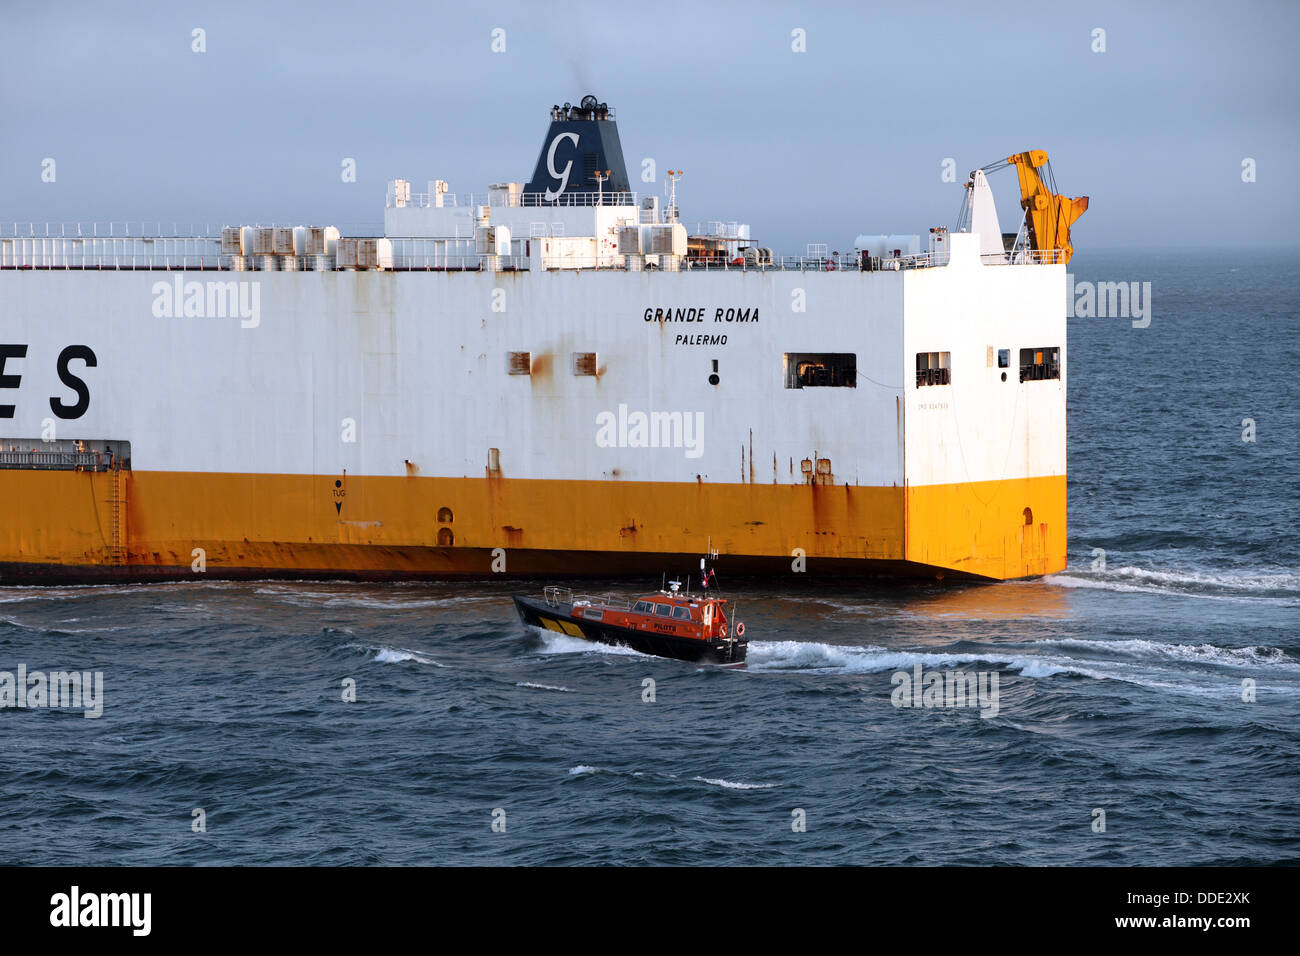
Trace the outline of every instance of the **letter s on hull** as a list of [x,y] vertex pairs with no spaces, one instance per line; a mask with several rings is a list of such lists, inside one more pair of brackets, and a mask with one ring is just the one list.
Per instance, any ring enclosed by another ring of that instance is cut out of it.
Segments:
[[84,345],[72,345],[63,349],[57,360],[57,373],[62,383],[77,394],[77,401],[72,404],[66,404],[56,396],[50,398],[50,406],[53,413],[63,419],[76,419],[82,417],[88,409],[90,402],[89,389],[83,380],[70,371],[69,362],[80,359],[88,367],[97,367],[97,359],[93,350]]

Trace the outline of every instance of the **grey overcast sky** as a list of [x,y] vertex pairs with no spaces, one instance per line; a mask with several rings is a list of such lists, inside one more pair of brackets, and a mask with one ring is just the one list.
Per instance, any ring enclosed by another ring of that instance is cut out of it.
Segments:
[[[684,220],[749,221],[758,240],[788,253],[816,241],[847,250],[858,233],[920,233],[955,219],[966,174],[975,166],[1033,146],[1048,150],[1061,191],[1091,197],[1091,210],[1073,227],[1076,248],[1293,244],[1300,197],[1300,4],[1286,0],[1069,4],[717,2],[439,4],[435,3],[23,3],[6,0],[0,31],[0,221],[162,220],[168,223],[326,223],[378,232],[387,179],[448,180],[456,193],[482,192],[490,182],[529,179],[553,105],[592,93],[615,108],[633,187],[662,193],[666,168],[685,169],[678,196]],[[1005,225],[1017,211],[1016,177],[1008,169],[991,177]],[[639,183],[644,157],[657,161],[658,182]],[[942,182],[943,160],[954,158],[959,182]],[[341,163],[355,158],[357,182],[342,182]],[[191,50],[193,29],[205,30],[206,53]],[[806,53],[792,50],[794,30],[805,31]],[[41,181],[46,158],[55,160],[55,182]],[[1255,161],[1256,182],[1243,182],[1242,163]],[[504,30],[505,52],[491,50],[496,28]],[[1093,52],[1097,28],[1104,30],[1105,52]]]

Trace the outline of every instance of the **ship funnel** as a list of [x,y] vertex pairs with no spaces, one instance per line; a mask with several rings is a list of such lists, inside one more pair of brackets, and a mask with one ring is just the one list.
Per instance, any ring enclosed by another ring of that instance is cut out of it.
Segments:
[[[575,107],[568,103],[551,108],[551,122],[531,180],[524,188],[524,194],[540,194],[544,202],[562,202],[577,194],[603,194],[605,203],[611,202],[610,194],[631,192],[613,111],[590,94]],[[587,202],[594,205],[597,198],[593,195]]]

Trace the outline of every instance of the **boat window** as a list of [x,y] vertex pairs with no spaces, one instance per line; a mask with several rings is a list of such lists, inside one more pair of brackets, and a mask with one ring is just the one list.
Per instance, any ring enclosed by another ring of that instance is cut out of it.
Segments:
[[951,385],[951,352],[918,352],[916,356],[916,386]]
[[635,603],[632,609],[635,612],[644,613],[648,614],[653,612],[653,607],[652,602],[641,600]]
[[667,604],[658,604],[655,608],[655,615],[658,616],[670,617],[672,614],[672,606]]
[[678,606],[673,609],[673,615],[674,619],[687,621],[691,620],[689,608]]
[[785,353],[783,358],[785,386],[788,390],[808,387],[856,387],[856,353]]
[[1020,382],[1038,380],[1059,379],[1061,374],[1059,348],[1043,347],[1020,349]]

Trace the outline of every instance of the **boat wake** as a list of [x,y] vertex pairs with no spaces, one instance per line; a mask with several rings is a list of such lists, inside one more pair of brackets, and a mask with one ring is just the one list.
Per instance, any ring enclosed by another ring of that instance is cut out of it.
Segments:
[[1239,572],[1230,571],[1156,570],[1131,566],[1121,566],[1102,571],[1072,569],[1047,577],[1045,583],[1064,588],[1089,588],[1125,592],[1165,594],[1224,600],[1266,600],[1277,603],[1290,604],[1300,602],[1300,575],[1285,569],[1255,569]]
[[549,654],[595,654],[615,656],[629,656],[643,658],[651,656],[621,645],[612,645],[561,634],[541,628],[531,627],[532,631],[542,639],[543,643],[540,653]]
[[[1142,640],[1103,641],[1062,638],[1021,644],[972,648],[963,652],[893,650],[878,646],[848,646],[799,641],[755,642],[750,643],[747,671],[757,673],[848,675],[909,671],[919,664],[926,671],[975,665],[987,665],[1033,679],[1067,677],[1119,681],[1149,688],[1216,697],[1240,695],[1240,677],[1252,671],[1277,679],[1275,690],[1300,693],[1300,663],[1280,648],[1261,646],[1226,648],[1207,644],[1183,645]],[[1236,675],[1220,671],[1225,668],[1237,671]],[[1087,656],[1071,656],[1071,649]]]

